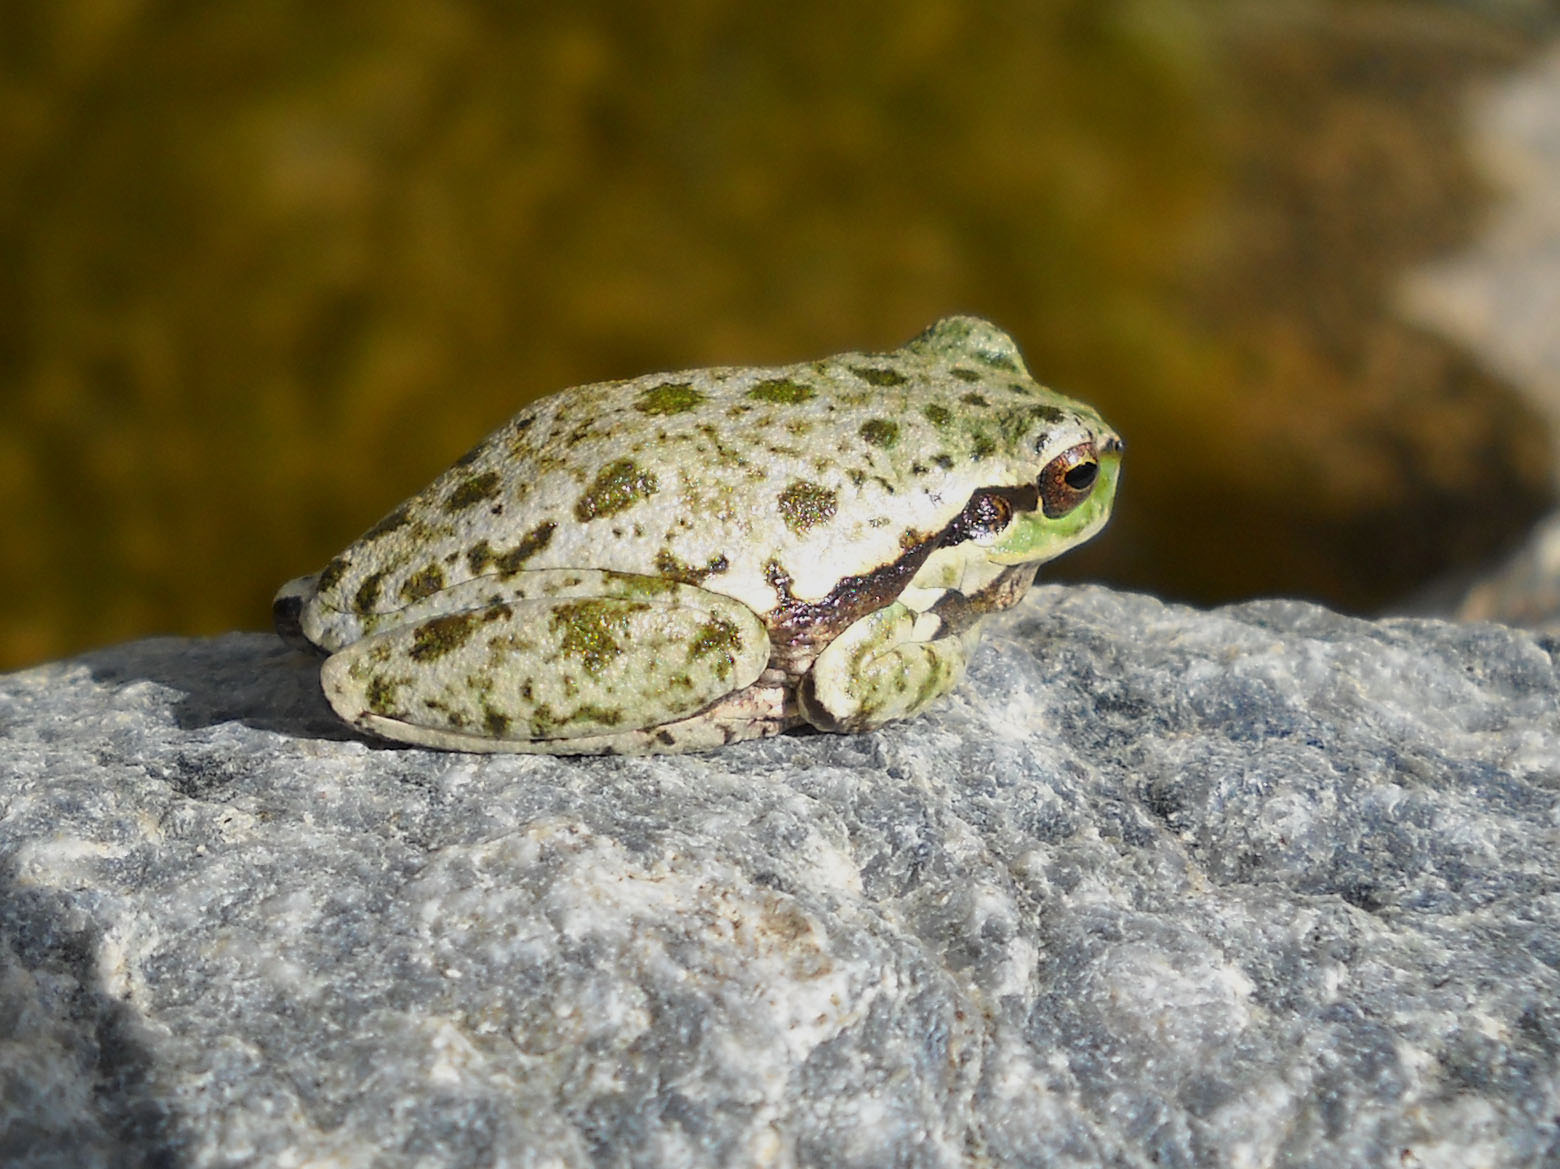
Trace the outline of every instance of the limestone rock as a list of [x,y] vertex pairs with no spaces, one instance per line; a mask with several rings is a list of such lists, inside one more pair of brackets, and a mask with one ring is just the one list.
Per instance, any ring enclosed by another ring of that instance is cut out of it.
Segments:
[[317,664],[264,635],[140,642],[0,678],[0,1157],[9,1166],[224,1165],[1531,1165],[1560,1155],[1560,679],[1555,640],[1498,626],[1349,619],[1303,603],[1263,602],[1203,613],[1096,588],[1045,588],[996,623],[965,684],[933,713],[865,736],[794,736],[688,757],[580,759],[444,754],[364,742],[337,724],[317,692]]

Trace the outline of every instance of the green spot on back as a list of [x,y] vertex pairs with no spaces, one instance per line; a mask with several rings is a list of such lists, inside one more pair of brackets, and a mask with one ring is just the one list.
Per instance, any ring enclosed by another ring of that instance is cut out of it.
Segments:
[[832,520],[837,510],[837,497],[834,491],[807,481],[795,481],[777,496],[782,517],[789,528],[798,535],[804,534],[813,527]]
[[441,590],[445,583],[444,575],[438,564],[430,564],[404,581],[398,591],[401,598],[409,603],[423,599]]
[[699,585],[711,575],[723,573],[729,569],[729,562],[725,556],[712,557],[703,568],[682,563],[666,549],[662,549],[656,553],[654,564],[656,571],[661,578],[686,584]]
[[466,556],[472,575],[481,575],[490,564],[496,567],[499,573],[506,578],[518,572],[526,562],[545,548],[552,538],[556,525],[551,521],[546,521],[527,533],[515,547],[501,552],[495,551],[487,540],[480,541],[467,550]]
[[951,421],[952,417],[951,411],[943,405],[936,403],[930,403],[923,407],[922,413],[932,424],[938,427],[944,427]]
[[494,554],[488,541],[481,540],[467,550],[466,556],[471,575],[480,575],[483,570],[494,558]]
[[634,404],[634,408],[642,413],[650,415],[671,415],[685,412],[693,409],[705,401],[706,395],[688,382],[669,382],[650,387],[641,394]]
[[899,436],[899,426],[896,422],[885,419],[870,419],[861,425],[859,432],[864,441],[871,445],[885,449],[890,449],[897,443]]
[[372,612],[377,605],[381,583],[385,573],[381,571],[372,574],[365,578],[356,592],[354,598],[354,610],[359,614],[366,614]]
[[316,593],[324,593],[330,591],[336,585],[347,570],[348,562],[344,556],[338,555],[329,562],[319,575],[316,582]]
[[817,395],[815,389],[809,385],[788,379],[772,379],[758,383],[748,390],[746,396],[752,399],[776,404],[789,405],[801,404]]
[[586,491],[575,503],[574,516],[582,522],[620,512],[647,498],[658,490],[659,486],[655,476],[628,459],[619,459],[603,468]]
[[481,474],[468,477],[455,486],[446,498],[443,505],[445,512],[455,512],[472,506],[490,497],[496,493],[499,483],[499,476],[497,472],[489,471]]
[[893,369],[885,367],[860,367],[852,366],[850,371],[858,377],[872,385],[882,387],[890,387],[905,384],[908,379],[904,375]]

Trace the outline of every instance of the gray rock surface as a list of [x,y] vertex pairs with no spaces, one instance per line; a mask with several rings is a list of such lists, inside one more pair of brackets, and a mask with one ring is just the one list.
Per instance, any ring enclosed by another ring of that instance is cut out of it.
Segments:
[[1560,642],[1498,626],[1351,620],[1302,603],[1259,602],[1204,614],[1102,589],[1044,588],[997,624],[964,686],[933,714],[862,737],[788,737],[691,757],[577,760],[448,754],[370,744],[343,731],[318,696],[315,664],[266,635],[140,642],[0,678],[0,1160],[6,1166],[1346,1165],[1519,1166],[1560,1162]]

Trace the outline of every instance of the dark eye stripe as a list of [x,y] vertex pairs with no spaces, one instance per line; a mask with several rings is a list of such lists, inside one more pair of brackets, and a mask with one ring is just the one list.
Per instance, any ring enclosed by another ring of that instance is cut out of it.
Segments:
[[1038,506],[1038,489],[1033,484],[1017,488],[991,487],[977,489],[958,516],[939,534],[936,541],[937,547],[947,547],[1000,531],[1007,526],[1015,512],[1033,512]]

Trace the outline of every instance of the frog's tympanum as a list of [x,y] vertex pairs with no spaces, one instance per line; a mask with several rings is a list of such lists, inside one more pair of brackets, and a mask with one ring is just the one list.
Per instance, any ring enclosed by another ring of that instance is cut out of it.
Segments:
[[451,750],[568,753],[695,751],[802,726],[856,733],[921,711],[960,681],[984,615],[1017,603],[1042,562],[1095,534],[1109,516],[1122,442],[1092,409],[1036,384],[1009,336],[976,317],[953,317],[889,354],[852,353],[782,368],[714,368],[578,387],[537,400],[313,575],[285,584],[274,602],[278,630],[291,641],[325,652],[321,684],[330,703],[346,722],[385,738]]

